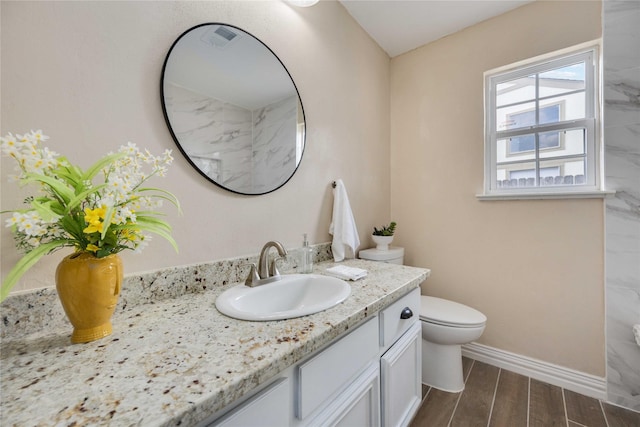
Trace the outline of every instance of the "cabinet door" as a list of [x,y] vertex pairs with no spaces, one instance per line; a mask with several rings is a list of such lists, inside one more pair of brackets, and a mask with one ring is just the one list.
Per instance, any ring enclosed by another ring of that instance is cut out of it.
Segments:
[[281,427],[289,425],[290,413],[290,391],[288,378],[282,378],[253,397],[219,421],[213,423],[212,426],[221,427]]
[[377,362],[372,362],[361,374],[326,407],[321,410],[316,417],[309,421],[307,426],[324,427],[380,427],[380,418],[379,367]]
[[407,426],[420,405],[421,399],[421,325],[417,321],[381,358],[381,388],[382,410],[382,423],[383,427]]
[[305,419],[313,414],[316,410],[330,401],[348,384],[372,361],[377,361],[379,353],[378,341],[379,331],[377,317],[373,317],[365,323],[346,336],[342,338],[304,363],[300,364],[297,369],[297,397],[296,416],[300,419]]

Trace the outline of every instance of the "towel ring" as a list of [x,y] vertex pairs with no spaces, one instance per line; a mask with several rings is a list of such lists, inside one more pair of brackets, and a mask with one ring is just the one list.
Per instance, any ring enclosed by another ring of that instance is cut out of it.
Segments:
[[333,181],[331,185],[332,185],[332,188],[336,188],[336,181]]

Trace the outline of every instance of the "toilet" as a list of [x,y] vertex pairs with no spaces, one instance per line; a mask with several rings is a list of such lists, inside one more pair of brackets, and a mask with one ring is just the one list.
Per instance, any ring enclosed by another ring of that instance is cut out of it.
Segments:
[[447,392],[461,392],[464,388],[464,381],[462,367],[461,346],[477,339],[482,335],[486,324],[487,317],[477,310],[462,304],[440,298],[422,295],[421,300],[420,318],[422,330],[422,383]]
[[[483,334],[487,318],[483,313],[465,305],[444,299],[427,296],[421,296],[420,320],[422,331],[422,383],[447,392],[461,392],[464,388],[462,365],[461,346],[477,339]],[[375,248],[359,251],[359,258],[374,261],[398,264],[403,264],[404,249],[399,247],[391,247],[386,251],[382,251]]]

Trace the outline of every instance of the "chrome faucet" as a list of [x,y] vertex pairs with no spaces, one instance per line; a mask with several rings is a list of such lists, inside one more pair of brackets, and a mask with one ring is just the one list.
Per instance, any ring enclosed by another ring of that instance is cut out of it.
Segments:
[[[251,264],[251,270],[248,277],[245,281],[245,285],[251,287],[257,286],[279,280],[281,277],[276,265],[277,260],[287,256],[287,252],[281,243],[276,241],[268,241],[263,247],[260,253],[257,270],[255,264]],[[279,256],[273,259],[269,265],[269,251],[273,246],[277,249]]]

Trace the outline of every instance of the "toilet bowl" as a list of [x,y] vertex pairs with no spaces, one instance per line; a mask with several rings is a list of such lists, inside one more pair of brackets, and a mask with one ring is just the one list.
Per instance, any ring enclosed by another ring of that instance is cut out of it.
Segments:
[[461,392],[464,388],[464,382],[462,369],[461,346],[477,339],[482,335],[486,324],[487,317],[477,310],[459,303],[439,298],[427,296],[421,296],[421,303],[420,318],[422,330],[422,383],[447,392]]

